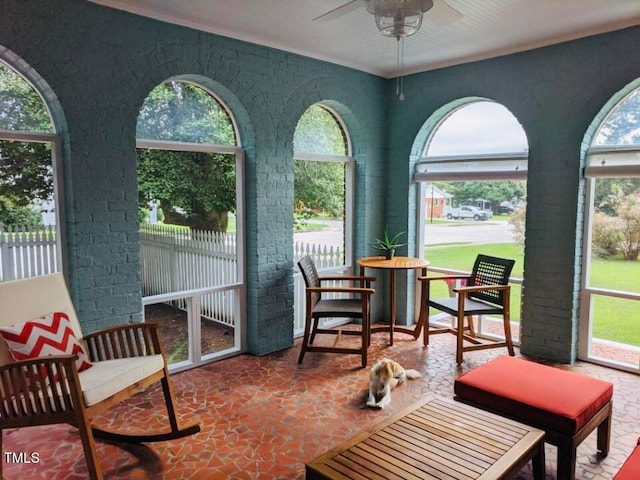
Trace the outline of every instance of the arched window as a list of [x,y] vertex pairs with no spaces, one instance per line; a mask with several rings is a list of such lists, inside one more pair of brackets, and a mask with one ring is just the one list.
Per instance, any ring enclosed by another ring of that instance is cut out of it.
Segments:
[[[318,268],[326,272],[344,272],[353,270],[352,249],[353,183],[354,161],[350,154],[350,143],[346,129],[338,114],[326,105],[316,104],[308,108],[299,120],[294,133],[294,257],[295,263],[305,255],[312,255]],[[304,285],[300,273],[295,273],[294,278],[295,302],[294,336],[304,331]]]
[[137,126],[138,180],[143,303],[145,307],[145,320],[170,320],[163,331],[170,360],[174,369],[209,361],[240,350],[242,334],[240,310],[244,293],[243,264],[243,151],[239,146],[237,130],[230,112],[212,92],[199,85],[186,81],[166,81],[154,89],[145,100],[139,114]]
[[[528,146],[525,133],[515,117],[503,106],[492,101],[481,100],[466,103],[446,113],[435,126],[425,147],[423,155],[416,165],[415,181],[420,182],[418,227],[419,237],[418,242],[425,257],[430,263],[430,270],[446,272],[469,272],[478,253],[516,259],[512,278],[511,311],[514,341],[519,338],[520,301],[524,254],[524,226],[526,199],[526,181]],[[482,335],[502,334],[502,328],[498,328],[491,317],[480,317],[476,329]],[[434,295],[447,296],[451,287],[440,281],[433,285],[439,289]],[[433,317],[433,323],[449,319]]]
[[640,89],[636,88],[611,107],[597,127],[587,152],[585,173],[587,186],[583,280],[581,299],[579,357],[585,359],[640,372],[640,326],[637,321],[640,316]]
[[61,168],[56,168],[59,157],[59,139],[47,106],[41,95],[28,80],[0,59],[0,282],[62,271],[61,235],[63,227],[56,193],[61,182]]

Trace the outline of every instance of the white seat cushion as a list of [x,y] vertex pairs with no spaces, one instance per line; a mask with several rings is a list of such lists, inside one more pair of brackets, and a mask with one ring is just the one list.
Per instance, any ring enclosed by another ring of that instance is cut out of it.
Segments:
[[138,357],[94,362],[92,367],[79,373],[80,383],[86,406],[90,406],[95,404],[163,369],[165,363],[161,354]]

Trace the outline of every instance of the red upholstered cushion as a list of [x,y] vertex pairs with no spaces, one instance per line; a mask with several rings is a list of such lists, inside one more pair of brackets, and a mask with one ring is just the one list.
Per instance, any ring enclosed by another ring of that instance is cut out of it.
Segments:
[[612,399],[613,385],[608,382],[517,358],[505,356],[496,359],[467,373],[456,380],[454,387],[456,395],[475,404],[545,430],[552,430],[565,434],[574,434],[581,428],[604,406]]
[[[640,479],[640,446],[636,446],[632,452],[614,478],[614,480],[636,480]],[[640,439],[638,443],[640,444]]]
[[73,331],[68,316],[62,312],[53,312],[44,317],[7,327],[0,328],[0,334],[4,339],[11,353],[16,361],[54,355],[79,355],[76,364],[79,372],[92,366],[80,344],[79,344]]

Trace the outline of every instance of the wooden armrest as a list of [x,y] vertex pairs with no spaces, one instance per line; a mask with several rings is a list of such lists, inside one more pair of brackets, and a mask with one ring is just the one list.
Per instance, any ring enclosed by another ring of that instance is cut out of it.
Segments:
[[115,359],[129,358],[162,353],[159,331],[160,325],[156,323],[138,323],[116,326],[92,333],[84,337],[87,347],[87,353],[91,361],[101,361]]
[[375,293],[375,290],[371,288],[353,287],[307,287],[306,290],[309,293],[323,293],[327,292],[342,293],[360,293],[369,295]]
[[76,363],[77,355],[55,355],[14,362],[0,367],[0,425],[11,426],[25,426],[42,424],[42,420],[38,420],[33,417],[43,417],[50,420],[53,416],[64,417],[80,405],[82,401],[80,385]]
[[372,276],[360,276],[346,275],[344,276],[323,276],[318,278],[321,282],[323,281],[374,281],[377,279]]
[[472,278],[468,275],[441,275],[435,276],[429,275],[427,276],[420,276],[419,275],[418,280],[428,282],[436,280],[461,279],[468,279]]
[[465,294],[474,292],[494,290],[507,290],[511,288],[510,285],[484,285],[480,286],[468,286],[452,288],[454,292]]

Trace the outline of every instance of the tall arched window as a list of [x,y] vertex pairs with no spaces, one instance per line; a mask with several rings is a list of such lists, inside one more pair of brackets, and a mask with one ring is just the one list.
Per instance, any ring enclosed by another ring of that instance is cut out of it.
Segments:
[[[430,263],[430,270],[453,273],[470,271],[477,254],[482,253],[499,257],[514,258],[516,262],[512,276],[511,313],[514,341],[518,342],[521,296],[521,288],[524,258],[524,228],[526,201],[526,181],[528,146],[525,133],[515,117],[503,106],[494,102],[482,100],[466,103],[446,113],[432,131],[421,158],[416,165],[415,181],[420,182],[420,196],[418,226],[419,237],[418,245],[423,245],[421,252]],[[476,329],[482,335],[493,336],[503,334],[491,317],[479,317]],[[436,281],[434,295],[447,296],[452,286]],[[448,318],[433,316],[432,323],[447,322]]]
[[[328,272],[339,272],[352,271],[353,267],[351,240],[352,236],[353,184],[354,161],[350,154],[350,143],[346,129],[337,113],[326,105],[316,104],[307,109],[298,122],[294,135],[294,166],[295,170],[294,193],[294,257],[295,263],[305,255],[311,255],[319,269]],[[294,335],[300,335],[304,329],[304,284],[300,275],[297,271],[294,277],[295,303]]]
[[586,155],[585,175],[587,179],[587,186],[583,280],[581,296],[579,358],[639,372],[640,366],[640,258],[640,88],[636,88],[614,105],[597,127]]
[[145,320],[164,321],[163,334],[170,361],[174,369],[191,366],[241,351],[243,330],[241,310],[244,304],[243,176],[243,151],[239,146],[237,130],[230,112],[212,92],[191,82],[174,80],[163,83],[154,89],[145,100],[139,114],[137,128],[138,183],[143,302],[145,306]]
[[47,106],[41,95],[28,80],[6,63],[0,60],[0,282],[62,271],[62,235],[64,226],[57,205],[59,201],[57,193],[61,180],[61,168],[57,168],[57,162],[60,157],[59,139]]

